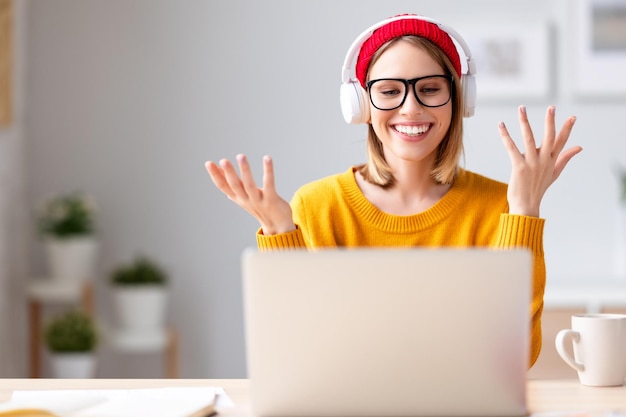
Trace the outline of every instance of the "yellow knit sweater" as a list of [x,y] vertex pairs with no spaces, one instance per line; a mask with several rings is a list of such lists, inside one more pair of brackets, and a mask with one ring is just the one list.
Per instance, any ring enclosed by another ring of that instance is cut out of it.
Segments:
[[507,185],[462,169],[453,185],[444,197],[430,209],[418,214],[406,216],[389,215],[378,209],[365,198],[357,184],[352,167],[345,172],[321,179],[305,185],[296,192],[291,202],[296,230],[288,233],[266,236],[259,231],[257,241],[259,249],[264,250],[304,247],[312,248],[327,247],[402,246],[431,247],[482,247],[503,248],[526,247],[534,254],[534,274],[532,300],[530,306],[531,332],[530,365],[535,363],[541,348],[541,320],[546,274],[543,247],[543,235],[544,219],[508,214]]

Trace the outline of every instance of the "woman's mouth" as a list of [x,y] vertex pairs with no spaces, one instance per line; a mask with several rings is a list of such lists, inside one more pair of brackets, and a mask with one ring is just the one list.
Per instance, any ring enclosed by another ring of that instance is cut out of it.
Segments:
[[425,124],[421,125],[393,125],[393,129],[400,133],[410,136],[418,136],[423,134],[427,132],[430,128],[430,124]]

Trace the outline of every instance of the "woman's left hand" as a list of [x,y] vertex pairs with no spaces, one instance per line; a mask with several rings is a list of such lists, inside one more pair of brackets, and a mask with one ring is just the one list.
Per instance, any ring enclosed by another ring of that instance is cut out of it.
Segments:
[[504,123],[500,122],[498,126],[500,135],[511,160],[512,170],[508,188],[509,213],[514,214],[539,217],[540,203],[545,193],[550,186],[559,176],[572,157],[583,150],[579,145],[563,150],[568,140],[576,118],[572,116],[567,119],[557,134],[555,126],[555,106],[550,106],[547,110],[545,120],[544,135],[541,145],[537,147],[533,133],[528,120],[525,106],[519,106],[519,118],[524,144],[525,152],[521,153],[512,139]]

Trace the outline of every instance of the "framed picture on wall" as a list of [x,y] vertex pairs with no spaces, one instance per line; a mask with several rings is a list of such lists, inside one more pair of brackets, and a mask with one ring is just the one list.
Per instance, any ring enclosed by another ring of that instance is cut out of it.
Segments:
[[574,59],[571,66],[574,93],[583,96],[608,97],[626,96],[626,82],[624,78],[626,73],[626,0],[578,0],[572,3],[573,11],[572,30],[569,36],[575,40],[571,52]]
[[518,23],[512,22],[501,23],[487,22],[483,24],[460,24],[456,26],[459,32],[470,48],[473,57],[476,62],[477,71],[477,101],[517,100],[522,99],[538,100],[545,99],[551,94],[550,82],[549,27],[547,22],[522,20]]

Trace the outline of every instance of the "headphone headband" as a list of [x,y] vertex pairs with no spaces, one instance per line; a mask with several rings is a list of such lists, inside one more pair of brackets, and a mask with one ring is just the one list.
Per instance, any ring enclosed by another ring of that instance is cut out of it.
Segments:
[[465,41],[456,30],[434,19],[428,17],[415,15],[403,15],[393,17],[379,22],[371,26],[361,33],[352,43],[344,60],[342,68],[342,82],[347,82],[354,81],[356,77],[352,78],[354,64],[363,44],[370,38],[374,31],[392,22],[402,20],[413,19],[428,22],[437,25],[443,31],[449,35],[461,48],[465,56],[467,65],[467,75],[473,75],[477,72],[475,62],[472,57],[470,49]]

